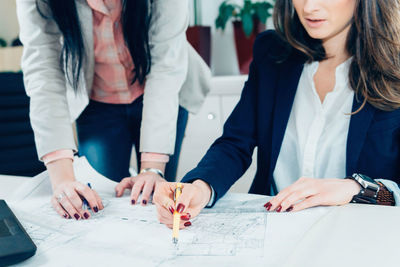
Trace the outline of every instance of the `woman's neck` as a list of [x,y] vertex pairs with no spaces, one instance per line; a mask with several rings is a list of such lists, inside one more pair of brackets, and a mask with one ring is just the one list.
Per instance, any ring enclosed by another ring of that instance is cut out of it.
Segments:
[[348,27],[336,35],[323,40],[323,46],[325,50],[327,57],[326,61],[325,59],[325,64],[329,65],[334,68],[338,66],[347,60],[350,56],[347,50],[347,37],[350,30],[350,26],[348,26]]

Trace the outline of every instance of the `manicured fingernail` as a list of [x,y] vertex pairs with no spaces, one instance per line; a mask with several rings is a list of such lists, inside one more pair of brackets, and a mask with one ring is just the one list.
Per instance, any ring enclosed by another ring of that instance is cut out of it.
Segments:
[[190,221],[186,222],[185,221],[184,226],[187,227],[192,225]]
[[135,203],[135,200],[133,198],[131,201],[132,205],[136,204]]
[[98,210],[98,207],[96,205],[93,209],[95,213],[96,212],[97,214]]
[[68,218],[68,215],[66,214],[63,215],[64,218]]
[[142,202],[145,206],[147,204],[147,200],[143,200]]
[[289,212],[293,210],[293,206],[289,207],[286,211],[287,212]]
[[174,209],[171,205],[169,208],[169,210],[171,213],[172,214],[173,214],[175,210]]
[[272,205],[270,202],[268,202],[263,206],[269,211]]
[[190,220],[191,216],[188,212],[186,215],[182,215],[181,218],[181,219],[186,221]]
[[84,214],[85,219],[88,219],[89,217],[89,215],[86,211]]
[[280,205],[276,210],[277,212],[281,212],[282,208]]
[[182,213],[185,208],[185,206],[184,205],[180,203],[177,208],[177,212],[180,213]]
[[74,216],[76,220],[79,220],[80,216],[76,213],[75,212]]

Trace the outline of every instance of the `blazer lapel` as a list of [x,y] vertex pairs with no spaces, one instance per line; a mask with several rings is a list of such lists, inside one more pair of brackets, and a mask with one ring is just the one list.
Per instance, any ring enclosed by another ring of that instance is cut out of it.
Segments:
[[[359,113],[352,115],[350,123],[347,141],[346,160],[346,174],[347,176],[351,175],[357,171],[357,163],[360,156],[361,151],[364,144],[368,129],[372,120],[375,110],[368,102],[364,107]],[[359,109],[364,99],[360,97],[359,102],[354,96],[352,112],[354,112]]]
[[274,115],[272,133],[272,146],[270,168],[270,177],[272,176],[280,150],[292,107],[300,78],[304,65],[304,64],[297,62],[291,62],[288,64],[284,64],[281,68],[279,74],[279,78],[277,86],[277,92],[275,102],[274,111]]
[[78,14],[85,47],[85,55],[84,68],[83,66],[84,71],[83,76],[85,79],[86,90],[89,92],[91,90],[93,81],[94,71],[94,52],[93,29],[93,15],[92,10],[87,3],[86,0],[76,0]]

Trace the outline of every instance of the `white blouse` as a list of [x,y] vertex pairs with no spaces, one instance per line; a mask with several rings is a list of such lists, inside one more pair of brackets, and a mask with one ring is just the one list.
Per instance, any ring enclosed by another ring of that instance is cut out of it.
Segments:
[[342,178],[346,177],[346,148],[347,138],[350,122],[354,92],[349,86],[348,75],[350,59],[337,67],[336,72],[336,83],[333,91],[329,92],[322,103],[316,91],[314,80],[314,76],[320,63],[316,62],[305,65],[300,79],[281,148],[273,175],[277,186],[278,192],[297,181],[300,177],[321,178]]
[[[278,192],[296,182],[300,177],[319,178],[346,178],[346,154],[347,140],[354,96],[354,92],[351,88],[348,79],[349,67],[351,62],[351,58],[336,68],[335,76],[336,80],[334,89],[328,93],[322,103],[317,93],[313,79],[320,62],[315,62],[305,65],[301,75],[279,155],[273,175]],[[399,205],[399,188],[396,183],[388,180],[380,180],[389,190],[394,192],[396,205]]]

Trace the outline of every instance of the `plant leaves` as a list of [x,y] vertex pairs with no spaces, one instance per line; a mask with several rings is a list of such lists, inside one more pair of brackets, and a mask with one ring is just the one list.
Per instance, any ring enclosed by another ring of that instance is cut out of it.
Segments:
[[[261,23],[266,23],[267,19],[271,16],[270,10],[274,7],[271,3],[266,1],[262,2],[258,2],[252,3],[251,0],[244,0],[243,7],[233,4],[229,3],[231,0],[226,0],[219,6],[219,14],[215,22],[216,28],[224,30],[228,21],[233,17],[238,18],[242,21],[244,33],[248,37],[252,34],[254,25],[253,19],[255,18],[259,19]],[[275,0],[272,1],[275,2]]]
[[243,13],[241,17],[242,21],[243,28],[244,32],[247,37],[250,37],[253,31],[253,19],[251,13]]
[[226,25],[233,15],[233,12],[235,8],[233,5],[227,3],[227,1],[225,1],[220,5],[219,10],[219,15],[216,20],[215,23],[216,28],[219,29],[225,30]]

